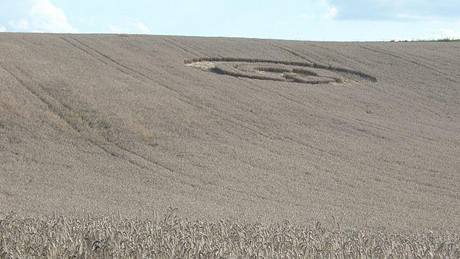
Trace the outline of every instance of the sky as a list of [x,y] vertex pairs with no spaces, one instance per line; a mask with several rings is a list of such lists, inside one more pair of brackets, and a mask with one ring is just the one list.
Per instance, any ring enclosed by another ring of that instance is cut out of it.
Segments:
[[332,41],[361,41],[410,40],[452,38],[460,38],[460,0],[192,0],[26,0],[0,0],[0,31],[15,32],[89,33],[120,33],[166,35],[213,36]]

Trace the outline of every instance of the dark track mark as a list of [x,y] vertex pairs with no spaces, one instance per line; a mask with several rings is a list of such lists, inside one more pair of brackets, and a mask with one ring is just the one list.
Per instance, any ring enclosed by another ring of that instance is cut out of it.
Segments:
[[88,49],[92,51],[104,59],[109,61],[109,63],[105,62],[103,61],[105,60],[101,60],[102,62],[108,65],[111,63],[115,64],[117,68],[121,71],[130,75],[129,73],[137,74],[138,75],[144,77],[146,77],[146,75],[121,63],[109,56],[92,47],[85,43],[80,40],[73,38],[73,39],[81,45]]
[[106,61],[99,58],[92,53],[87,50],[84,48],[78,45],[65,37],[60,37],[61,39],[69,44],[73,47],[76,48],[90,56],[107,65],[109,64]]
[[[79,116],[78,120],[83,121],[80,123],[76,122],[74,118],[76,112],[66,105],[50,95],[40,83],[33,82],[30,75],[19,67],[10,68],[0,63],[0,67],[8,73],[27,90],[34,96],[47,106],[48,109],[56,115],[63,121],[83,139],[104,152],[108,155],[122,159],[135,166],[151,172],[152,168],[145,165],[145,163],[161,168],[171,173],[179,173],[167,166],[157,161],[145,157],[130,150],[119,144],[114,142],[103,136],[97,136],[100,135],[105,135],[102,133],[98,134],[91,130],[90,122],[83,116]],[[178,182],[181,184],[190,186],[193,188],[199,188],[196,184],[190,183],[178,178]],[[186,176],[191,179],[193,177]],[[23,77],[19,76],[20,73]],[[143,161],[144,163],[138,162]]]
[[[202,110],[202,107],[198,106],[190,101],[188,97],[184,96],[183,94],[176,90],[166,85],[160,83],[156,81],[152,78],[145,74],[141,72],[131,68],[119,62],[105,54],[86,44],[79,40],[72,38],[74,40],[84,47],[79,46],[67,39],[62,36],[62,39],[78,49],[84,52],[88,55],[98,60],[104,64],[113,67],[127,75],[137,80],[144,81],[150,81],[164,88],[177,94],[179,96],[176,96],[179,100],[188,104],[196,107]],[[92,53],[92,51],[96,53]],[[103,57],[104,59],[100,58]]]
[[[189,97],[180,92],[173,88],[167,85],[160,83],[149,76],[139,71],[133,69],[117,61],[105,54],[93,48],[87,44],[83,43],[79,40],[71,38],[81,44],[90,50],[89,51],[79,46],[77,48],[82,51],[105,64],[111,66],[110,62],[119,70],[128,75],[138,80],[143,81],[147,81],[152,82],[164,88],[177,94],[176,98],[181,101],[198,109],[205,111],[230,123],[234,124],[251,132],[257,135],[260,135],[269,138],[269,136],[261,132],[244,125],[242,121],[236,118],[230,117],[231,118],[222,117],[221,112],[213,108],[208,106],[204,106],[196,103]],[[101,60],[98,56],[106,57],[106,60]],[[69,42],[68,40],[64,38],[65,42]],[[74,42],[72,46],[76,47]],[[94,51],[96,53],[91,53],[90,51]]]
[[[142,81],[147,81],[152,82],[178,95],[174,97],[181,101],[198,109],[204,111],[229,123],[237,126],[253,133],[253,134],[262,136],[271,140],[271,137],[263,132],[245,125],[245,122],[231,116],[223,116],[222,112],[211,107],[197,103],[188,96],[167,85],[161,83],[147,75],[146,74],[131,68],[117,61],[105,54],[84,43],[80,40],[72,39],[76,41],[75,43],[65,38],[61,38],[76,48],[99,61],[105,65],[111,66],[133,78]],[[117,148],[122,150],[150,163],[152,163],[174,173],[179,173],[172,169],[153,160],[146,158],[119,145]],[[182,180],[178,179],[182,184],[189,185],[195,188],[199,187],[194,184],[183,182]],[[133,160],[131,163],[137,163],[138,166],[147,169],[144,165],[140,164]],[[191,176],[184,175],[191,179],[193,179]]]
[[271,44],[274,46],[293,55],[306,61],[312,64],[314,63],[313,61],[305,57],[305,56],[298,53],[285,47],[275,44]]
[[106,153],[115,157],[121,158],[134,165],[143,169],[151,170],[151,169],[139,163],[123,154],[120,150],[131,155],[147,161],[170,172],[174,172],[173,170],[163,165],[156,161],[149,160],[136,153],[129,150],[120,145],[109,140],[104,134],[104,132],[95,133],[89,128],[93,128],[90,121],[79,113],[74,111],[67,105],[52,97],[41,84],[33,82],[30,75],[19,67],[14,67],[10,68],[0,63],[0,67],[1,67],[34,96],[47,106],[49,110],[60,118],[76,132],[87,141],[93,145],[99,148]]
[[456,83],[458,82],[454,79],[452,79],[451,75],[448,74],[430,66],[402,56],[394,54],[389,51],[380,49],[375,47],[373,48],[361,45],[360,46],[360,47],[369,51],[376,53],[385,55],[401,60],[411,63],[420,67],[422,67],[444,76],[448,81]]
[[329,48],[320,44],[311,44],[312,47],[318,48],[323,50],[330,54],[332,57],[336,58],[339,56],[343,57],[347,62],[351,62],[350,61],[361,65],[362,66],[368,66],[372,64],[373,63],[368,62],[355,58],[352,56],[347,55],[335,48]]
[[193,56],[200,56],[200,54],[197,54],[199,53],[192,50],[187,49],[177,42],[173,40],[165,38],[164,41],[168,42],[171,45],[179,49],[188,54],[191,54]]
[[[116,66],[121,66],[131,72],[126,73],[126,70],[120,70],[129,75],[139,80],[147,80],[167,89],[177,94],[177,98],[181,101],[199,109],[208,112],[214,116],[218,117],[231,124],[233,124],[250,132],[268,139],[272,139],[272,137],[259,129],[254,129],[250,127],[245,125],[247,123],[237,118],[222,116],[222,111],[217,110],[211,107],[203,106],[193,102],[191,98],[176,90],[166,85],[160,83],[151,78],[147,75],[141,72],[135,70],[126,66],[104,54],[85,44],[84,44],[92,50],[98,53],[102,56],[107,58],[107,60],[112,62]],[[319,65],[320,64],[315,65],[314,63],[305,65],[307,63],[301,62],[289,62],[281,61],[265,60],[261,60],[267,63],[272,64],[290,65],[302,67],[311,67],[315,68],[315,66],[322,67],[327,67],[329,66]],[[242,59],[222,58],[209,58],[215,60],[220,60],[224,59],[226,60],[237,61]],[[96,58],[106,65],[110,65],[110,63],[103,60]],[[84,51],[89,55],[95,57],[92,53],[88,51]],[[146,160],[153,163],[157,163],[148,160],[144,158]],[[173,172],[171,168],[166,168]],[[139,154],[133,154],[139,157]],[[194,184],[193,187],[197,187]],[[164,167],[163,165],[160,166]]]
[[311,62],[299,62],[261,59],[231,58],[215,58],[197,58],[183,61],[186,65],[218,74],[227,75],[235,77],[262,80],[302,83],[305,84],[318,84],[341,83],[347,80],[364,80],[373,82],[377,82],[376,78],[359,71],[333,66],[328,66]]

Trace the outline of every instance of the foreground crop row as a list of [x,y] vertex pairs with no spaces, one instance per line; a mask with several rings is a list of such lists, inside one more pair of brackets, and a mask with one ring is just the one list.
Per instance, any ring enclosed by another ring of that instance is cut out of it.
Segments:
[[460,258],[460,238],[458,234],[450,233],[437,233],[431,232],[406,234],[367,230],[345,230],[338,227],[334,230],[325,229],[319,223],[310,227],[291,224],[287,222],[272,225],[246,224],[229,221],[192,221],[178,217],[171,211],[163,217],[156,217],[150,220],[144,220],[113,218],[69,218],[56,216],[47,218],[25,218],[12,214],[0,219],[0,258],[32,258],[36,257],[57,258],[157,258],[251,258],[261,257],[307,258],[385,258],[400,257]]

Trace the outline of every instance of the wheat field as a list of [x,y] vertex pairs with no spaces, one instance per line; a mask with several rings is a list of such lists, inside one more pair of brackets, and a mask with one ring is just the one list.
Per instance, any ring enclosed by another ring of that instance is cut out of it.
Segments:
[[459,234],[444,232],[440,233],[431,231],[411,233],[394,233],[383,230],[359,230],[343,229],[338,225],[332,228],[325,228],[319,222],[312,226],[296,225],[286,221],[275,224],[266,225],[255,223],[244,223],[227,220],[211,221],[191,221],[177,215],[174,209],[170,209],[162,216],[156,216],[149,220],[124,219],[119,217],[79,218],[71,218],[60,216],[25,218],[12,213],[0,220],[0,258],[460,258],[460,238]]
[[[133,35],[39,34],[0,33],[0,258],[332,258],[460,258],[460,46],[459,42],[312,42],[255,39]],[[168,207],[180,209],[162,213]]]

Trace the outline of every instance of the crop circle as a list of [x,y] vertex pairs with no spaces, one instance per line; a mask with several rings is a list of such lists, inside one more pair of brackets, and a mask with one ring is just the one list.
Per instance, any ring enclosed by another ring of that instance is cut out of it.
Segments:
[[366,74],[362,72],[344,68],[305,62],[297,62],[257,59],[229,58],[197,58],[199,59],[186,60],[185,63],[187,66],[218,74],[242,78],[246,78],[260,80],[265,80],[285,82],[290,82],[306,84],[320,84],[343,83],[347,81],[359,81],[363,80],[375,82],[378,80],[374,77]]

